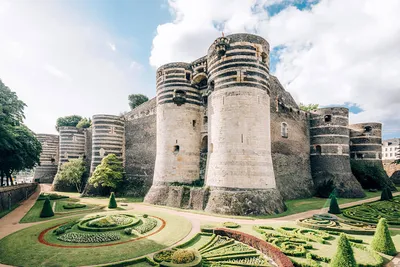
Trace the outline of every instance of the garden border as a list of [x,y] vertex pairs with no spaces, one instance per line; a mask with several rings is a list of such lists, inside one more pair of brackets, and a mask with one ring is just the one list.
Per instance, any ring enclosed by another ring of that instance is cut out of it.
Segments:
[[87,245],[72,245],[72,246],[57,244],[51,243],[45,240],[44,235],[45,237],[45,234],[54,229],[66,223],[59,224],[50,228],[44,230],[40,233],[38,237],[38,241],[43,244],[48,246],[66,248],[94,248],[110,246],[118,245],[135,241],[146,238],[160,232],[166,225],[166,221],[163,219],[159,217],[155,216],[149,216],[154,218],[159,219],[162,223],[161,227],[156,231],[150,234],[132,239],[115,243],[109,244],[95,245],[91,246]]

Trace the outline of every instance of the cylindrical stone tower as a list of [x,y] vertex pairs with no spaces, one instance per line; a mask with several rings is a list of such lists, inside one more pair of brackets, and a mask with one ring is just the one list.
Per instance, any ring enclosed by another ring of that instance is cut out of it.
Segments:
[[40,156],[40,165],[36,167],[34,175],[34,180],[39,179],[39,182],[44,183],[52,183],[57,172],[59,160],[59,136],[50,134],[37,134],[36,136],[42,146],[42,152]]
[[383,167],[382,160],[382,123],[360,123],[350,125],[350,150],[351,166],[353,173],[364,188],[368,189],[372,188],[377,189],[381,189],[386,186],[390,186],[392,190],[396,189],[389,178]]
[[146,196],[145,201],[154,204],[165,204],[166,196],[169,184],[189,184],[199,179],[199,170],[201,138],[200,134],[201,126],[200,120],[201,116],[200,109],[202,102],[199,90],[191,86],[192,71],[189,63],[171,63],[161,66],[157,71],[157,152],[154,173],[153,184],[150,190]]
[[70,127],[67,126],[63,127],[59,127],[60,138],[59,151],[60,162],[59,167],[64,163],[69,161],[69,159],[76,159],[85,155],[85,136],[84,129],[79,129],[75,127]]
[[90,173],[91,172],[92,174],[96,167],[100,164],[102,159],[109,154],[114,154],[124,162],[124,143],[125,125],[123,117],[119,116],[111,115],[102,115],[94,115],[92,119],[92,160]]
[[348,126],[349,116],[349,112],[347,108],[339,107],[333,107],[331,108],[324,108],[318,109],[315,113],[311,114],[310,121],[310,144],[311,164],[312,174],[317,193],[319,195],[327,197],[334,188],[336,196],[351,198],[364,197],[365,194],[361,186],[352,173],[350,167],[349,130]]
[[208,81],[213,92],[208,97],[208,147],[209,159],[206,180],[206,185],[210,187],[210,195],[205,211],[226,214],[238,214],[242,215],[253,214],[278,213],[283,211],[283,204],[281,196],[276,186],[271,154],[270,124],[269,55],[269,43],[261,37],[249,34],[235,34],[218,38],[208,50]]

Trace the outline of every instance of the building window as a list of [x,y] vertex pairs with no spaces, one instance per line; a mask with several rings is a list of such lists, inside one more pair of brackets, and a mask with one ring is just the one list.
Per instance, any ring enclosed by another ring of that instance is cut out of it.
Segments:
[[319,145],[318,145],[314,148],[316,149],[316,153],[317,155],[321,155],[322,153],[322,147]]
[[372,131],[372,127],[370,126],[365,126],[364,128],[366,133],[370,133]]
[[382,159],[382,153],[377,153],[377,159]]
[[288,138],[288,124],[284,122],[282,122],[281,125],[281,136],[285,138]]
[[193,128],[197,127],[196,126],[196,120],[193,120],[192,123]]
[[206,124],[208,123],[208,116],[204,116],[203,119],[203,123]]
[[325,115],[324,117],[324,121],[327,122],[331,122],[332,118],[332,115]]
[[390,157],[392,157],[392,153],[390,153]]
[[241,136],[241,143],[244,143],[244,138],[242,133]]
[[180,149],[179,145],[175,145],[174,148],[173,152],[176,154],[178,153]]

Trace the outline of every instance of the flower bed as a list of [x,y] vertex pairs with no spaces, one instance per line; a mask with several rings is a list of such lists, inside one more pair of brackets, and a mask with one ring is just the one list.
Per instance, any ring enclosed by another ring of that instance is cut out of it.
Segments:
[[144,234],[148,232],[149,232],[154,229],[157,225],[158,224],[156,219],[148,217],[142,219],[142,224],[137,226],[133,227],[133,231],[134,230],[140,234]]
[[65,242],[78,243],[101,243],[110,242],[118,240],[120,240],[120,234],[112,232],[102,233],[83,233],[71,232],[62,235],[57,238],[57,239]]
[[132,227],[137,224],[142,220],[131,215],[122,214],[120,215],[114,215],[104,216],[97,218],[91,218],[81,221],[78,225],[78,229],[84,231],[99,232],[103,232],[123,229],[128,227]]

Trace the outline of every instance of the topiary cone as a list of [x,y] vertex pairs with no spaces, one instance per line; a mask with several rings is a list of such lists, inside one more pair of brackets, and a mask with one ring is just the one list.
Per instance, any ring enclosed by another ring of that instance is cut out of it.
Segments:
[[383,188],[381,195],[381,201],[385,200],[389,200],[389,196],[387,190],[387,188]]
[[113,193],[112,191],[110,196],[108,208],[117,208],[117,201],[116,203],[114,192]]
[[340,214],[342,213],[340,209],[336,198],[335,195],[331,195],[331,197],[329,209],[328,213],[335,214]]
[[371,243],[371,248],[376,251],[389,255],[394,256],[397,252],[389,231],[387,222],[385,218],[381,218],[377,226],[373,239]]
[[388,187],[386,187],[387,192],[389,199],[393,199],[393,196],[390,188]]
[[42,218],[46,217],[50,217],[54,216],[54,212],[53,212],[49,198],[46,198],[44,202],[43,207],[41,211],[40,216]]
[[331,267],[357,267],[357,266],[351,246],[345,234],[341,233],[339,238],[337,251],[333,258],[331,262]]

